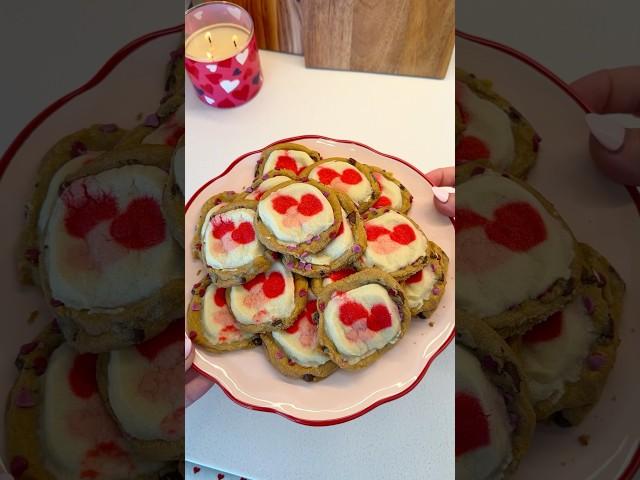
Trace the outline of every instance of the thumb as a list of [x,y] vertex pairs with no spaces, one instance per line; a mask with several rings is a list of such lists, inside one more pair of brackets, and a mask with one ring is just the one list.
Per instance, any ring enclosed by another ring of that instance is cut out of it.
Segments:
[[590,149],[591,155],[598,167],[608,176],[616,182],[627,185],[640,185],[640,129],[627,129],[610,116],[591,113],[586,115],[586,121],[591,133],[590,142]]

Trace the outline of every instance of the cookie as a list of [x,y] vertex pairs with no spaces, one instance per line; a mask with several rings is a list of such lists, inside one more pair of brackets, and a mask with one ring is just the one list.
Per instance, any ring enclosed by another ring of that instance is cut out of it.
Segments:
[[148,115],[144,120],[142,124],[134,128],[127,133],[118,144],[115,148],[130,148],[139,145],[150,145],[163,146],[168,149],[173,150],[184,135],[185,131],[185,121],[184,102],[178,105],[174,104],[167,104],[159,112]]
[[163,191],[162,204],[171,233],[175,240],[184,248],[185,234],[184,219],[185,197],[185,158],[184,137],[181,138],[173,154],[169,175]]
[[60,187],[65,178],[81,168],[86,164],[93,161],[106,151],[112,149],[124,135],[125,131],[112,124],[106,125],[96,125],[73,133],[59,140],[44,156],[36,174],[36,180],[31,198],[25,209],[25,224],[20,239],[20,254],[18,263],[20,281],[25,284],[37,284],[39,280],[38,266],[41,252],[39,248],[40,238],[48,220]]
[[335,192],[321,184],[310,180],[306,182],[289,181],[276,186],[264,193],[258,203],[255,227],[260,242],[270,250],[299,257],[319,252],[328,245],[343,223],[340,203]]
[[156,113],[161,117],[164,117],[178,109],[184,102],[185,69],[184,66],[184,40],[174,51],[170,52],[170,60],[167,65],[164,88],[165,94],[161,101]]
[[310,179],[332,188],[349,196],[354,202],[360,212],[364,212],[376,202],[380,196],[380,187],[373,177],[370,168],[352,158],[340,158],[336,157],[319,161],[306,168],[300,173],[300,177]]
[[369,165],[369,168],[374,179],[377,183],[381,194],[371,208],[375,210],[388,208],[405,214],[408,213],[412,205],[413,197],[407,188],[390,172],[378,167]]
[[167,179],[168,159],[162,147],[145,146],[127,150],[114,150],[101,156],[99,160],[88,164],[63,181],[41,239],[40,283],[46,299],[58,319],[68,342],[81,351],[101,352],[138,343],[163,331],[171,319],[182,315],[183,307],[182,291],[184,266],[181,250],[168,231],[166,219],[161,208],[162,191]]
[[619,324],[625,288],[624,282],[606,259],[586,244],[579,244],[584,257],[577,297],[563,309],[554,313],[541,323],[537,324],[523,335],[510,341],[521,360],[538,420],[551,419],[562,426],[577,425],[597,402],[616,359],[616,353],[619,342]]
[[257,202],[250,200],[237,200],[219,207],[214,207],[215,211],[207,213],[208,219],[201,230],[201,244],[200,257],[207,270],[213,284],[220,287],[227,287],[240,284],[252,279],[257,275],[267,270],[271,264],[272,258],[271,252],[267,251],[258,239],[255,226]]
[[403,280],[422,270],[428,261],[427,251],[428,241],[426,236],[415,222],[407,216],[395,211],[386,209],[376,212],[370,212],[364,215],[367,246],[362,257],[353,261],[356,268],[361,269],[374,267],[383,270],[399,280]]
[[259,201],[266,191],[276,186],[291,180],[299,180],[298,176],[288,170],[271,170],[270,172],[257,179],[248,187],[243,192],[239,194],[239,198]]
[[528,398],[524,374],[515,354],[498,334],[483,322],[456,312],[455,377],[456,382],[455,389],[456,432],[455,440],[456,478],[471,479],[510,478],[517,469],[520,462],[529,447],[535,427],[535,415]]
[[351,263],[362,255],[366,247],[366,236],[362,219],[353,201],[346,195],[338,192],[337,196],[341,206],[342,223],[332,240],[323,250],[314,254],[303,254],[299,259],[291,255],[283,255],[283,261],[288,268],[301,275],[312,278],[322,277]]
[[310,284],[312,292],[317,296],[319,296],[320,292],[328,285],[344,278],[357,272],[357,271],[352,265],[348,265],[340,269],[336,270],[329,273],[325,276],[321,278],[314,278],[310,279]]
[[229,351],[254,347],[260,343],[257,335],[240,330],[227,304],[226,295],[227,288],[213,286],[208,276],[194,285],[191,291],[191,300],[187,312],[187,327],[190,337],[197,344],[211,351],[218,352]]
[[552,205],[530,186],[506,174],[501,174],[490,169],[457,167],[456,224],[456,255],[459,260],[456,273],[456,305],[458,309],[483,320],[506,338],[522,333],[569,303],[575,295],[581,261],[573,234]]
[[320,316],[318,329],[319,341],[333,362],[342,368],[353,370],[367,367],[379,359],[381,355],[396,345],[408,329],[411,321],[411,315],[404,292],[399,283],[390,275],[378,269],[367,269],[344,278],[325,287],[320,293],[317,306]]
[[322,350],[318,342],[318,323],[317,300],[309,293],[305,307],[298,317],[294,324],[286,329],[264,334],[260,334],[270,363],[285,376],[302,379],[308,382],[314,382],[326,378],[338,368]]
[[283,143],[274,145],[263,151],[260,158],[257,162],[255,172],[255,178],[260,179],[266,174],[270,174],[272,171],[287,172],[297,176],[307,167],[322,159],[319,153],[302,145],[293,143]]
[[480,79],[460,69],[456,69],[456,164],[460,165],[470,162],[479,161],[499,170],[507,172],[518,178],[524,179],[536,161],[541,140],[529,122],[509,102],[494,91],[490,81]]
[[405,280],[402,284],[406,295],[408,304],[414,317],[427,318],[435,311],[444,293],[446,285],[446,278],[449,260],[447,255],[442,251],[438,245],[433,242],[429,241],[427,253],[429,259],[428,263],[424,268]]
[[19,369],[19,374],[9,395],[5,415],[7,464],[13,477],[28,480],[80,479],[89,477],[111,479],[159,480],[176,471],[177,464],[146,460],[134,453],[106,408],[99,394],[96,378],[97,355],[76,353],[64,340],[54,322],[31,343],[22,346],[16,364]]
[[262,333],[277,330],[286,329],[294,323],[301,311],[305,308],[308,286],[305,278],[292,273],[279,261],[275,261],[266,272],[260,274],[248,282],[226,289],[226,302],[237,323],[240,330],[251,333]]
[[199,217],[191,246],[193,258],[198,259],[201,257],[202,245],[202,237],[205,225],[209,220],[212,215],[225,205],[239,198],[239,194],[233,191],[225,191],[212,196],[205,202],[201,208]]
[[146,459],[157,461],[179,460],[184,454],[184,375],[183,364],[184,336],[184,321],[181,319],[174,322],[163,332],[153,338],[135,346],[100,354],[97,363],[97,382],[98,390],[104,404],[126,439],[132,451]]

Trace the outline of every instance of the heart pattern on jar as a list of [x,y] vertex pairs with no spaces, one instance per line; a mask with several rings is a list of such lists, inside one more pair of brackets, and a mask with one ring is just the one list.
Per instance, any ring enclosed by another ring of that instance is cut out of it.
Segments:
[[337,178],[342,184],[352,185],[356,185],[362,181],[362,176],[355,168],[347,168],[340,173],[336,172],[334,169],[325,167],[320,167],[317,173],[319,181],[325,185],[331,185]]
[[[377,332],[392,325],[391,313],[385,304],[376,304],[372,306],[370,311],[363,305],[355,301],[349,300],[340,305],[339,310],[339,320],[346,326],[353,326],[358,322],[365,324],[367,329]],[[364,320],[365,322],[360,322]]]
[[154,198],[147,196],[138,197],[131,200],[123,211],[119,211],[118,201],[110,194],[105,192],[91,193],[85,184],[72,186],[63,193],[62,198],[66,208],[64,219],[65,231],[73,237],[84,239],[99,225],[104,222],[110,222],[108,230],[109,235],[116,243],[130,250],[145,250],[163,242],[166,235],[165,220],[158,202]]
[[456,221],[455,228],[457,233],[473,228],[482,227],[488,239],[495,243],[501,245],[514,252],[525,252],[543,243],[547,237],[547,232],[545,224],[539,212],[529,204],[524,202],[511,202],[498,207],[493,213],[493,219],[488,219],[471,210],[462,208],[456,211]]

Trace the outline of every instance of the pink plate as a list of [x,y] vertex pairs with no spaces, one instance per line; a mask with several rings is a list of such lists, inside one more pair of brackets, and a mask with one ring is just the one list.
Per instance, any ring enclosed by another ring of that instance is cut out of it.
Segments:
[[[163,93],[165,71],[170,52],[180,45],[183,25],[148,34],[133,41],[114,54],[91,80],[53,103],[32,120],[19,134],[0,159],[0,177],[3,185],[0,191],[0,220],[4,233],[0,238],[0,250],[4,253],[0,258],[0,282],[3,286],[4,311],[3,326],[5,334],[0,336],[0,398],[4,400],[16,377],[16,370],[13,363],[21,344],[31,341],[52,318],[48,307],[44,302],[38,289],[22,287],[18,282],[16,256],[8,254],[15,251],[23,221],[23,208],[31,195],[36,171],[44,153],[63,136],[95,123],[115,123],[128,129],[140,123],[136,115],[154,112]],[[37,319],[28,323],[31,312],[38,312]],[[0,452],[4,452],[4,434],[0,438]],[[0,430],[4,432],[4,415],[0,419]],[[123,101],[113,101],[118,97]]]
[[[568,429],[539,425],[529,451],[525,456],[516,477],[520,480],[547,478],[621,480],[631,479],[640,465],[640,424],[637,420],[637,408],[640,403],[640,384],[637,380],[637,372],[640,368],[640,355],[637,346],[640,339],[640,327],[637,316],[640,306],[640,298],[635,294],[640,286],[637,247],[640,243],[640,231],[638,191],[634,188],[625,189],[605,179],[590,161],[588,150],[588,132],[584,119],[586,109],[563,81],[528,57],[505,46],[458,32],[456,42],[458,66],[492,81],[496,90],[512,102],[533,125],[542,137],[540,156],[528,180],[553,203],[571,226],[578,239],[591,244],[607,257],[628,284],[622,321],[621,342],[616,364],[599,403],[580,426]],[[590,435],[589,446],[583,446],[577,439],[582,435]],[[584,141],[569,141],[565,139],[584,139]]]
[[[378,166],[391,171],[414,195],[414,203],[410,215],[422,228],[430,239],[438,243],[451,258],[446,292],[437,311],[428,321],[415,319],[408,333],[396,346],[370,367],[358,372],[339,371],[321,382],[310,384],[283,376],[270,365],[262,348],[218,354],[197,348],[194,363],[196,369],[216,382],[232,400],[248,408],[280,414],[292,420],[306,425],[319,426],[333,425],[351,420],[382,404],[403,396],[416,386],[424,376],[430,364],[452,339],[454,328],[454,231],[450,222],[434,210],[430,184],[416,168],[404,161],[353,141],[338,140],[317,136],[302,136],[275,142],[294,141],[319,151],[324,157],[335,156],[353,157],[364,163]],[[227,190],[241,191],[251,183],[256,162],[260,155],[258,150],[244,155],[236,160],[218,177],[208,182],[196,192],[187,205],[185,228],[187,232],[194,232],[199,211],[204,202],[215,193]],[[203,266],[187,252],[185,260],[186,280],[185,297],[187,304],[190,298],[190,287],[198,281],[198,273]]]

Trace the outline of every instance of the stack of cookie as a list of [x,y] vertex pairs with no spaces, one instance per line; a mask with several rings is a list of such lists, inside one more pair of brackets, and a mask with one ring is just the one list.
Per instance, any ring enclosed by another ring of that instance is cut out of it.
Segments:
[[16,362],[19,374],[7,402],[6,421],[7,457],[12,475],[22,479],[159,479],[182,478],[179,463],[184,454],[183,311],[184,166],[181,139],[184,133],[184,68],[182,49],[172,53],[166,78],[166,92],[156,112],[145,119],[143,124],[127,132],[114,125],[94,125],[63,138],[48,151],[40,166],[33,196],[26,210],[26,224],[21,238],[20,277],[23,283],[39,287],[55,319],[33,341],[21,347]]
[[202,208],[192,244],[193,256],[201,260],[206,274],[192,289],[192,297],[187,313],[190,338],[203,348],[219,353],[263,345],[269,361],[282,374],[312,382],[324,379],[339,368],[353,370],[368,366],[397,344],[409,328],[412,317],[427,318],[436,308],[445,288],[448,258],[409,216],[413,196],[393,174],[374,166],[365,165],[352,158],[322,158],[319,153],[299,144],[287,143],[275,145],[263,151],[257,163],[254,182],[242,192],[221,192],[208,199]]
[[501,478],[515,471],[530,442],[536,422],[551,422],[564,427],[577,426],[598,401],[614,362],[619,341],[619,325],[625,285],[613,267],[593,248],[577,241],[570,228],[550,202],[526,182],[527,172],[535,165],[540,139],[520,113],[491,89],[489,82],[477,79],[474,75],[458,71],[456,97],[457,170],[456,227],[457,280],[456,299],[457,338],[456,351],[456,478]]

